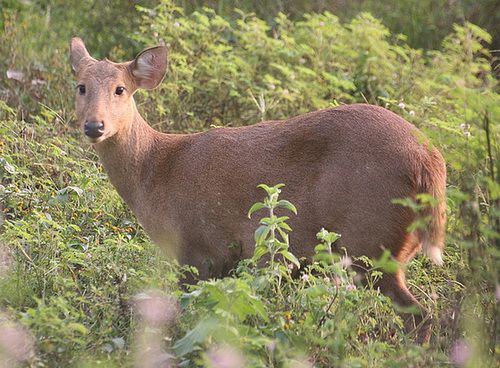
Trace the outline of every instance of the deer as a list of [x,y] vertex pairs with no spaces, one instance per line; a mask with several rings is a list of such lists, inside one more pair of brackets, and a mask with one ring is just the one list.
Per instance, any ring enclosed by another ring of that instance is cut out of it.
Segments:
[[[352,258],[364,256],[377,260],[387,249],[400,266],[395,273],[384,272],[376,286],[399,307],[416,309],[417,313],[402,309],[401,315],[407,332],[419,343],[428,343],[432,321],[428,311],[409,291],[405,282],[405,265],[420,249],[439,266],[442,262],[446,216],[446,167],[442,155],[416,127],[398,115],[380,106],[365,104],[341,105],[279,121],[269,121],[241,127],[220,127],[192,134],[166,134],[153,129],[139,114],[133,95],[139,89],[152,90],[162,82],[167,72],[168,58],[165,46],[152,47],[139,53],[133,61],[119,63],[92,58],[80,37],[70,41],[70,60],[76,76],[75,115],[84,137],[92,144],[111,183],[135,215],[152,241],[180,263],[197,267],[201,280],[227,275],[241,259],[252,258],[255,248],[254,233],[259,221],[247,211],[264,196],[258,184],[276,185],[284,182],[283,195],[297,208],[297,214],[287,221],[293,232],[290,237],[290,253],[310,261],[318,244],[317,233],[322,228],[342,234],[334,244],[337,251],[343,250]],[[393,200],[404,198],[418,199],[419,194],[429,194],[436,202],[417,212]],[[426,225],[408,230],[417,218],[423,219]]]

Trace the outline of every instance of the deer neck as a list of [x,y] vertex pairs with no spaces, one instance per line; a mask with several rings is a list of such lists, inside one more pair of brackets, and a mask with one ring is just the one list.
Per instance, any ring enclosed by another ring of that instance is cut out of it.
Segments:
[[133,119],[129,129],[121,131],[104,141],[94,146],[100,158],[102,164],[111,182],[119,194],[131,209],[135,210],[140,202],[144,184],[143,175],[146,168],[151,166],[151,159],[154,158],[153,151],[160,141],[167,138],[167,134],[163,134],[154,130],[148,124],[139,114],[133,101]]

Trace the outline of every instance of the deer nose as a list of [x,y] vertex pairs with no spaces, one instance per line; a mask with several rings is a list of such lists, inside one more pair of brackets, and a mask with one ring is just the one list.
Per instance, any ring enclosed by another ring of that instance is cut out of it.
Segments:
[[84,134],[90,138],[97,138],[101,137],[104,133],[104,123],[102,122],[86,122],[84,128]]

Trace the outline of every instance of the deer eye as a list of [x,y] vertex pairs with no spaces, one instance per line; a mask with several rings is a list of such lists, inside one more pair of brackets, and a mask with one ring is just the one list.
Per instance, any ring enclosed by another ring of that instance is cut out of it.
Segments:
[[123,87],[117,87],[115,91],[115,94],[119,96],[122,95],[125,90],[125,88]]
[[78,84],[77,89],[79,93],[79,94],[84,95],[86,93],[86,89],[84,85],[79,85]]

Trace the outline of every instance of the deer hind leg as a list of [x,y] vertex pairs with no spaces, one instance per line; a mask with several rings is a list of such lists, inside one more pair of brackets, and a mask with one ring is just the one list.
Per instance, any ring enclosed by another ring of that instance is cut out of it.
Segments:
[[383,294],[389,297],[393,303],[401,308],[400,314],[403,320],[407,333],[414,338],[418,344],[423,344],[429,342],[430,331],[432,324],[432,320],[428,312],[415,298],[409,291],[405,284],[404,273],[402,269],[397,272],[392,274],[385,274],[377,284]]

